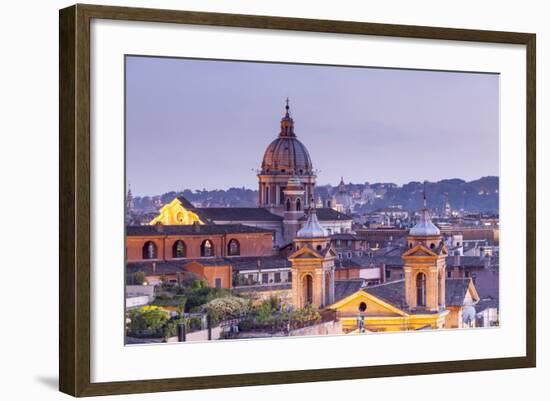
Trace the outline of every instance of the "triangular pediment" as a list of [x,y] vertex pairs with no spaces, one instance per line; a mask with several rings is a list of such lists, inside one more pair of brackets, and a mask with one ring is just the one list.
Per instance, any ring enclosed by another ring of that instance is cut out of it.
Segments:
[[417,245],[413,247],[408,249],[407,251],[403,253],[402,257],[409,256],[437,256],[437,254],[428,248],[421,244],[417,244]]
[[384,314],[400,316],[406,316],[407,313],[395,306],[390,304],[383,300],[367,292],[368,290],[368,288],[358,290],[350,295],[331,305],[328,308],[339,311],[343,311],[351,307],[352,310],[356,310],[355,306],[364,301],[367,305],[364,315],[368,317],[370,313],[378,316],[381,312]]
[[322,259],[323,257],[322,255],[307,246],[303,246],[303,247],[299,249],[289,256],[288,259]]

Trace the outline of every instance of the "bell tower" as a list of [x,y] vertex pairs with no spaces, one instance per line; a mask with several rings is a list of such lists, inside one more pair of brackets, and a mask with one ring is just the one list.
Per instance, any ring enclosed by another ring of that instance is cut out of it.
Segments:
[[405,299],[409,309],[417,311],[438,312],[445,309],[446,260],[448,250],[441,236],[440,231],[431,221],[426,204],[426,198],[424,192],[424,206],[421,212],[421,217],[417,224],[410,230],[407,239],[407,249],[403,254],[405,285]]
[[336,255],[330,244],[330,239],[326,231],[320,224],[317,218],[315,208],[309,210],[308,218],[305,224],[298,232],[293,244],[295,252],[288,258],[292,265],[291,271],[292,277],[292,303],[295,308],[302,308],[307,305],[311,305],[317,308],[322,308],[334,302],[334,272],[335,266],[334,262]]

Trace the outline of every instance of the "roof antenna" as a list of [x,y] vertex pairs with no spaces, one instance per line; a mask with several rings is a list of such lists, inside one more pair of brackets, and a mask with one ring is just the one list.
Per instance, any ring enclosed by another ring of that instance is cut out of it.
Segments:
[[426,181],[424,181],[423,196],[423,203],[424,209],[427,209],[426,191]]

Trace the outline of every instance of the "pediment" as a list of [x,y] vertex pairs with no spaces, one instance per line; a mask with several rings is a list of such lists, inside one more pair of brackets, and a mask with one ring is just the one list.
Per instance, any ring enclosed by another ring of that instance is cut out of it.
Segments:
[[369,293],[368,292],[368,288],[358,290],[354,293],[329,306],[329,308],[335,310],[343,312],[348,311],[346,310],[354,311],[358,310],[358,305],[363,302],[367,305],[367,307],[363,315],[367,317],[371,314],[377,316],[383,315],[390,316],[390,315],[397,316],[404,316],[408,315],[404,311]]
[[287,258],[290,259],[322,259],[323,257],[322,255],[310,248],[306,246],[304,246],[296,251]]
[[409,249],[405,252],[404,252],[402,256],[437,256],[437,254],[433,252],[433,251],[421,244],[417,244],[417,245]]

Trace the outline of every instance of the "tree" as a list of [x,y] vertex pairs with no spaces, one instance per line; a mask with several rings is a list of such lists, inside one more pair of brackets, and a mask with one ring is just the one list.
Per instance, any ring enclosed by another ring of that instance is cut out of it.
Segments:
[[249,301],[243,298],[231,296],[213,299],[204,305],[202,309],[210,316],[213,322],[218,322],[219,320],[223,320],[243,315],[249,311]]
[[139,271],[135,273],[134,274],[134,283],[138,285],[143,285],[145,282],[146,284],[146,277],[144,272],[143,271]]
[[187,302],[187,298],[183,296],[178,296],[176,297],[177,301],[177,306],[176,308],[180,317],[183,317],[183,313],[185,312],[185,307]]
[[167,321],[169,320],[170,316],[168,312],[155,306],[143,306],[143,307],[129,311],[127,316],[130,320],[128,328],[129,334],[140,336],[158,336]]

